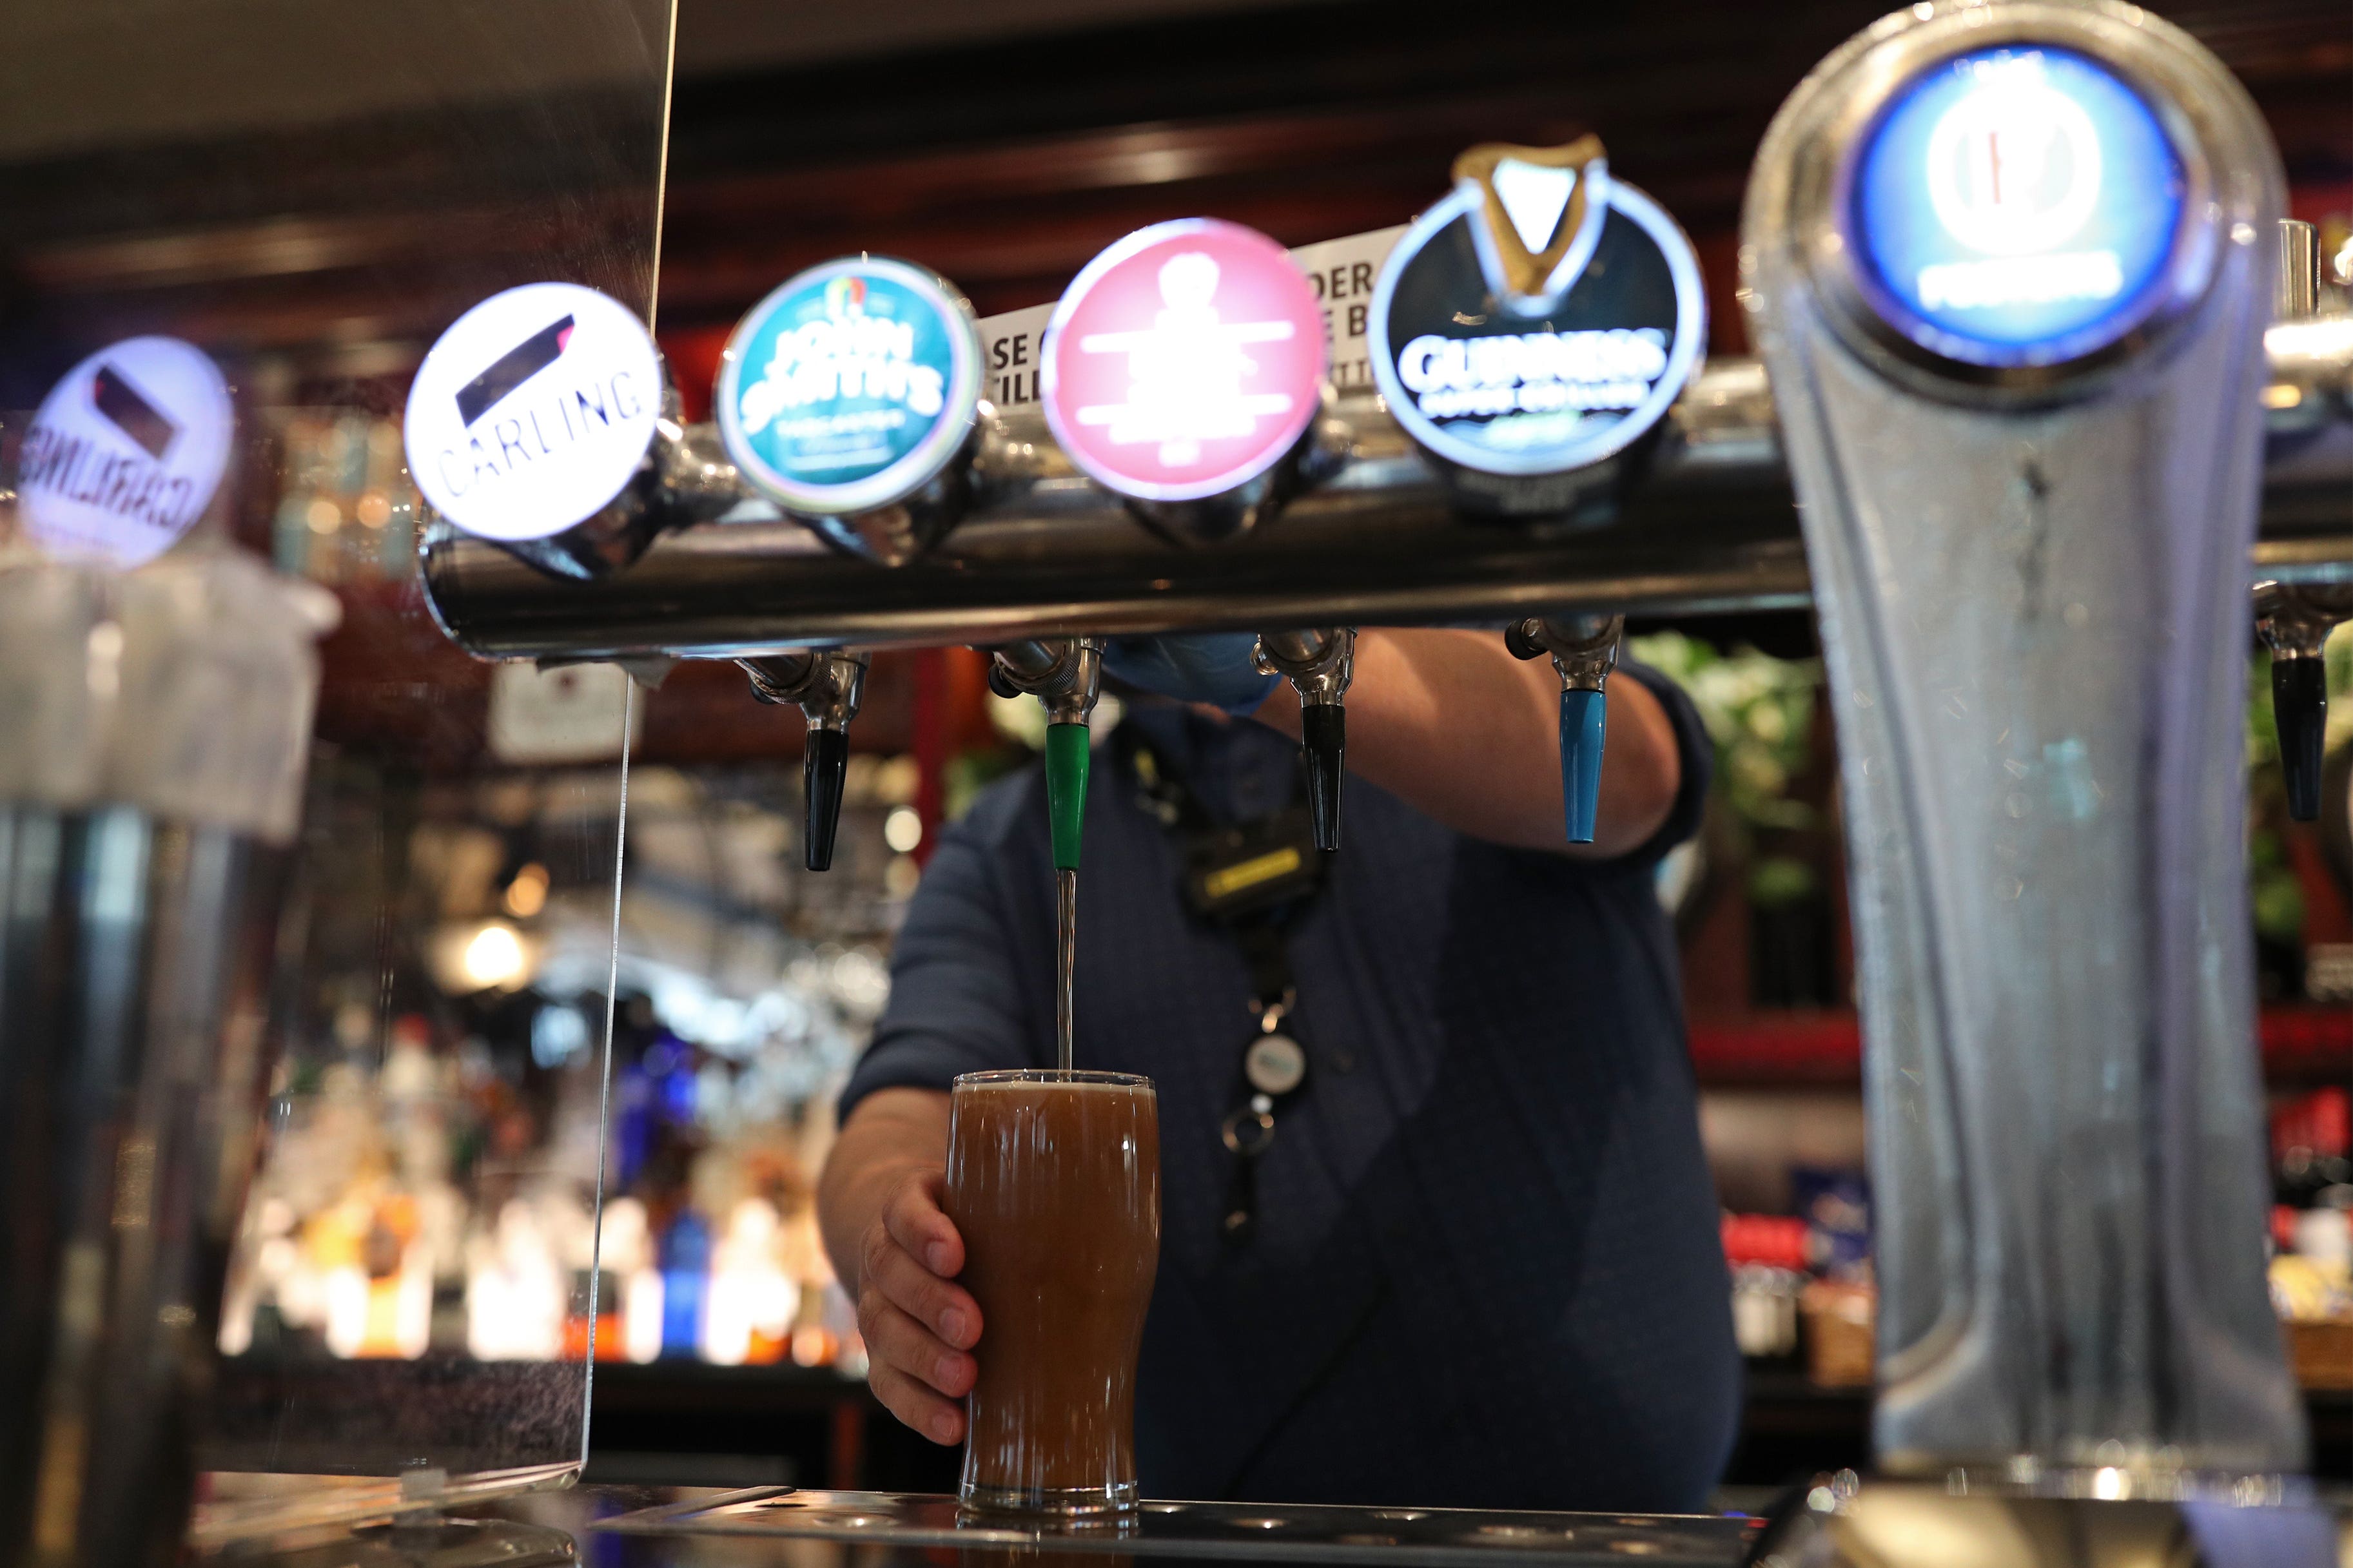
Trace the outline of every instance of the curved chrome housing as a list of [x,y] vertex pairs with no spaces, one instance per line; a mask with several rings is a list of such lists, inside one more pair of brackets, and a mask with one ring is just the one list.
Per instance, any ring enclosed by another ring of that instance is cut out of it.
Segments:
[[[2302,1467],[2306,1433],[2263,1276],[2263,1125],[2246,888],[2242,751],[2250,618],[2245,571],[2260,513],[2313,464],[2336,426],[2265,436],[2265,340],[2284,193],[2276,153],[2245,90],[2188,34],[2116,0],[1924,0],[1842,45],[1784,103],[1760,149],[1743,216],[1743,297],[1772,377],[1811,562],[1840,752],[1863,1025],[1878,1303],[1874,1450],[1886,1471],[1927,1476],[2080,1467],[2253,1476]],[[1905,353],[1856,316],[1824,179],[1878,104],[1952,53],[2017,41],[2071,47],[2139,87],[2202,173],[2173,299],[2113,347],[2011,374]]]

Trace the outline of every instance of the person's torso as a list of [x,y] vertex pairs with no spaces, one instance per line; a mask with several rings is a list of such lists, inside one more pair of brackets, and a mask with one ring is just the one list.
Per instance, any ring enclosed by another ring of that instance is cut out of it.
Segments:
[[[1248,1241],[1227,1240],[1236,1167],[1219,1124],[1246,1100],[1241,1054],[1255,1033],[1250,968],[1233,935],[1192,915],[1178,895],[1181,837],[1149,810],[1130,771],[1100,765],[1089,804],[1080,903],[1075,1050],[1079,1066],[1148,1074],[1159,1091],[1164,1217],[1161,1270],[1141,1362],[1138,1437],[1145,1489],[1155,1495],[1537,1507],[1694,1507],[1723,1458],[1737,1394],[1725,1279],[1683,1039],[1672,937],[1643,865],[1591,866],[1466,839],[1357,778],[1347,783],[1344,845],[1285,942],[1296,1001],[1286,1027],[1308,1056],[1306,1081],[1276,1106],[1274,1137],[1254,1164]],[[1259,726],[1173,728],[1163,714],[1145,731],[1219,816],[1260,816],[1289,796],[1296,747]],[[1041,791],[1030,782],[1007,838],[1004,868],[1031,1016],[1050,1018],[1052,910]]]

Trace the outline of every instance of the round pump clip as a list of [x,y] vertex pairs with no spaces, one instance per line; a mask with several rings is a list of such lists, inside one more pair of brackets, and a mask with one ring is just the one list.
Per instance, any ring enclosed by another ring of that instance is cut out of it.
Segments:
[[569,282],[542,282],[511,289],[477,303],[447,330],[428,352],[412,384],[404,418],[404,447],[412,479],[433,510],[461,531],[493,542],[553,574],[582,578],[599,576],[636,560],[659,531],[657,441],[668,398],[662,360],[642,321],[625,305],[594,289]]
[[1550,149],[1490,143],[1467,150],[1454,163],[1455,190],[1414,223],[1381,267],[1366,319],[1366,349],[1375,382],[1393,416],[1468,510],[1512,516],[1568,512],[1620,465],[1611,462],[1659,426],[1701,364],[1706,335],[1705,296],[1698,260],[1687,236],[1654,200],[1612,176],[1599,139],[1589,136]]
[[236,430],[236,406],[229,385],[216,363],[202,350],[177,339],[143,335],[116,342],[79,362],[48,393],[24,435],[18,463],[18,510],[26,539],[53,558],[132,568],[168,550],[206,513],[226,472]]
[[934,546],[959,521],[971,501],[970,462],[982,422],[980,338],[972,309],[952,283],[903,259],[863,256],[823,262],[784,281],[742,319],[725,348],[714,392],[715,416],[726,454],[751,485],[837,547],[891,564],[902,564]]
[[1074,467],[1127,501],[1132,510],[1178,542],[1214,540],[1248,531],[1270,515],[1301,480],[1301,463],[1321,409],[1329,365],[1323,309],[1306,275],[1278,243],[1255,230],[1220,220],[1192,218],[1157,224],[1128,236],[1091,260],[1057,303],[1041,338],[1040,397],[1047,424]]

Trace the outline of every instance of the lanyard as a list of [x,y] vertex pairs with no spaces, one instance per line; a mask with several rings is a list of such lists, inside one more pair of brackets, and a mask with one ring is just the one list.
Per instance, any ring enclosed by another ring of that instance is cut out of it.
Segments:
[[1252,1027],[1242,1047],[1233,1109],[1220,1121],[1220,1140],[1234,1158],[1221,1228],[1229,1244],[1239,1247],[1251,1239],[1257,1220],[1256,1163],[1274,1140],[1277,1111],[1301,1090],[1306,1079],[1307,1057],[1290,1027],[1297,995],[1289,953],[1289,933],[1323,887],[1325,856],[1314,848],[1310,815],[1295,799],[1261,821],[1227,827],[1215,822],[1176,770],[1129,725],[1114,731],[1146,809],[1177,837],[1186,858],[1180,890],[1196,917],[1225,932],[1240,948],[1250,975]]

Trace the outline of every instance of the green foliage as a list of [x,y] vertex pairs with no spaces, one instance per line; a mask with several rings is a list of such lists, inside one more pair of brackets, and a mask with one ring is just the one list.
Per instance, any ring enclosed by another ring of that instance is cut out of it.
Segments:
[[1753,862],[1748,874],[1748,899],[1753,909],[1772,909],[1799,904],[1815,896],[1820,881],[1813,868],[1802,860],[1785,856],[1764,856]]
[[2301,885],[2288,860],[2279,834],[2261,828],[2249,836],[2250,891],[2255,929],[2263,939],[2291,945],[2300,942],[2304,928],[2305,911]]
[[1814,709],[1822,680],[1819,659],[1783,660],[1744,645],[1727,653],[1678,632],[1665,631],[1628,640],[1630,654],[1674,679],[1693,700],[1715,749],[1715,784],[1738,823],[1749,829],[1806,830],[1821,826],[1813,808],[1789,797],[1790,784],[1810,763]]

